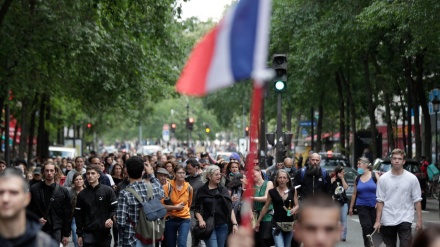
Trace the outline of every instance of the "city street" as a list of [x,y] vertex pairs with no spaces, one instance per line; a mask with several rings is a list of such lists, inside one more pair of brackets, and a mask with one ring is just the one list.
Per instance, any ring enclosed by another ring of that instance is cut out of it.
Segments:
[[[362,232],[361,227],[359,223],[359,219],[357,215],[353,215],[352,217],[348,216],[348,226],[347,237],[346,242],[340,242],[337,247],[363,247],[363,239],[361,233]],[[440,224],[438,202],[437,200],[428,198],[427,203],[427,209],[422,211],[423,223],[424,227],[427,227],[432,224]],[[188,246],[190,246],[191,240],[191,236],[189,236],[188,241]],[[68,247],[72,247],[75,246],[71,243],[69,243]],[[374,247],[382,247],[386,246],[382,243],[381,245]],[[416,226],[413,224],[413,228]]]

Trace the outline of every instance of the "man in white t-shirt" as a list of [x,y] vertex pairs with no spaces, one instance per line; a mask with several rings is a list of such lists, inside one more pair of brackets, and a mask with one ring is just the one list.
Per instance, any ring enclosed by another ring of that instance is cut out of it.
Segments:
[[402,168],[405,163],[405,154],[403,150],[399,149],[394,149],[391,155],[391,162],[392,166],[391,170],[381,176],[380,180],[378,180],[376,195],[377,205],[377,210],[376,221],[373,227],[381,233],[383,240],[387,247],[395,247],[397,243],[397,235],[399,236],[400,246],[405,247],[410,245],[412,236],[411,227],[414,218],[414,206],[417,212],[417,217],[416,230],[422,230],[421,194],[421,190],[419,182],[416,176]]

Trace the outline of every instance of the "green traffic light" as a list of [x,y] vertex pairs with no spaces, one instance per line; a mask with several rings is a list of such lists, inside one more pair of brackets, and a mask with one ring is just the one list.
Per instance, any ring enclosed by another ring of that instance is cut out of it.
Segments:
[[284,81],[283,81],[280,80],[276,81],[274,85],[276,90],[277,91],[281,92],[282,91],[285,89],[286,85]]

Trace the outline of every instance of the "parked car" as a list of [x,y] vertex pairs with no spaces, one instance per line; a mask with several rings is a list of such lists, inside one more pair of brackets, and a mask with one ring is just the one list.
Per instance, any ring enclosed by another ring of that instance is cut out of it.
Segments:
[[356,170],[350,166],[350,165],[347,159],[343,156],[336,156],[334,157],[322,157],[320,165],[321,169],[325,169],[328,173],[329,174],[339,165],[343,167],[344,167],[345,174],[344,177],[349,187],[346,191],[346,195],[347,195],[349,201],[348,203],[349,205],[352,198],[353,193],[355,180],[358,174]]
[[[420,185],[422,193],[422,209],[426,209],[426,198],[427,182],[425,177],[422,171],[421,171],[419,163],[415,160],[411,159],[406,159],[405,163],[403,166],[404,169],[412,173],[418,178]],[[389,158],[385,158],[387,159],[384,159],[379,162],[378,161],[374,167],[373,165],[373,171],[378,173],[380,175],[384,174],[386,172],[390,171],[392,166],[391,161]]]

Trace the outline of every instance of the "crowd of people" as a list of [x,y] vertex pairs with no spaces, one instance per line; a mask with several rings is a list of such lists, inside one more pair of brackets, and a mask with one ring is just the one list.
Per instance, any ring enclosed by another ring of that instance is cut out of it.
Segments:
[[[178,157],[158,153],[151,155],[129,157],[129,154],[80,157],[73,159],[50,159],[30,167],[23,161],[14,162],[15,170],[0,160],[0,242],[10,246],[52,246],[67,245],[70,237],[75,246],[101,246],[110,247],[113,239],[114,246],[130,247],[159,246],[186,246],[191,232],[191,246],[221,247],[226,246],[270,246],[282,247],[289,246],[335,246],[337,242],[347,240],[347,215],[352,215],[355,207],[359,216],[365,247],[373,246],[372,236],[380,234],[387,247],[396,246],[397,235],[401,246],[411,246],[412,241],[411,224],[414,218],[414,207],[417,214],[416,230],[422,230],[421,193],[419,184],[415,176],[403,169],[406,154],[397,148],[391,154],[392,170],[380,177],[371,170],[371,165],[366,157],[359,158],[357,165],[359,175],[355,181],[352,199],[350,203],[345,192],[348,188],[344,168],[339,166],[330,172],[320,167],[321,156],[313,152],[303,166],[298,168],[290,157],[264,170],[254,163],[252,169],[252,210],[242,210],[247,204],[243,203],[244,193],[248,179],[244,171],[245,162],[237,153],[233,153],[228,161],[221,159],[215,161],[206,153],[188,153],[188,157]],[[161,202],[166,211],[164,231],[160,242],[146,243],[137,236],[136,231],[139,222],[141,202],[150,198],[149,193]],[[241,211],[251,212],[253,233],[241,228]],[[427,243],[440,240],[432,236],[436,229],[418,234],[415,240],[424,238]],[[209,236],[199,235],[195,229],[212,228]],[[8,229],[12,221],[16,221],[14,228]],[[416,245],[429,247],[434,245]]]

